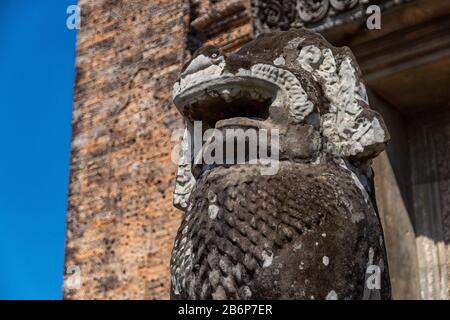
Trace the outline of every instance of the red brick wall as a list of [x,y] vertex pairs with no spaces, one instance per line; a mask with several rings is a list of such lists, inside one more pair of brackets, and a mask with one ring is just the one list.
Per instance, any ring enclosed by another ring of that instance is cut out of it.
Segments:
[[170,160],[170,133],[182,124],[175,109],[169,102],[170,90],[179,72],[184,48],[183,4],[181,0],[106,1],[80,0],[82,18],[78,38],[75,91],[73,111],[73,132],[72,153],[67,220],[66,268],[73,265],[80,267],[82,286],[77,290],[65,289],[64,296],[72,299],[102,298],[167,298],[169,289],[168,258],[174,236],[178,226],[180,214],[171,204],[173,179],[176,168]]
[[[171,205],[176,166],[170,161],[171,145],[170,136],[173,130],[182,127],[182,122],[170,100],[171,87],[178,75],[183,61],[189,58],[188,39],[221,45],[226,51],[233,51],[251,38],[250,8],[249,1],[234,1],[132,0],[80,0],[82,19],[78,37],[73,122],[71,167],[67,219],[67,235],[65,269],[75,265],[80,272],[81,288],[68,287],[72,276],[65,274],[64,299],[137,299],[168,298],[170,282],[169,273],[169,258],[181,213]],[[207,19],[199,22],[200,16]]]

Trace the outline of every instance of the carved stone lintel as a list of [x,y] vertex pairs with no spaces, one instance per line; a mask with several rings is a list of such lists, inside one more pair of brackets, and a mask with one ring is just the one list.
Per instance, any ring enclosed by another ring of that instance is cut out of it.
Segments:
[[378,1],[360,0],[252,0],[254,26],[256,34],[273,30],[287,30],[291,27],[295,27],[304,26],[316,31],[320,31],[327,29],[353,21],[364,16],[367,6],[373,4],[379,5],[382,11],[412,0],[382,0]]
[[301,21],[306,23],[311,22],[315,22],[319,21],[325,17],[328,11],[329,7],[329,1],[320,1],[308,0],[306,1],[297,1],[297,4],[296,4],[298,15]]

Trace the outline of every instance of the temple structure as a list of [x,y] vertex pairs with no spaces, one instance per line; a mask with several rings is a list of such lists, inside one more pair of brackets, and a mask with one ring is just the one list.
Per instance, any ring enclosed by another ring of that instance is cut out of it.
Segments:
[[448,299],[450,272],[450,45],[450,2],[434,0],[229,0],[132,0],[80,0],[81,14],[81,28],[78,34],[75,91],[74,95],[71,170],[68,205],[64,298],[69,299],[164,299],[169,297],[170,287],[169,264],[171,250],[182,213],[171,205],[176,165],[171,161],[172,133],[184,126],[171,101],[171,89],[183,66],[197,49],[206,44],[213,44],[226,53],[234,52],[260,34],[275,30],[286,30],[302,26],[320,32],[333,46],[350,46],[360,65],[368,91],[370,106],[382,114],[392,139],[386,150],[374,162],[376,197],[384,231],[393,297],[411,299]]

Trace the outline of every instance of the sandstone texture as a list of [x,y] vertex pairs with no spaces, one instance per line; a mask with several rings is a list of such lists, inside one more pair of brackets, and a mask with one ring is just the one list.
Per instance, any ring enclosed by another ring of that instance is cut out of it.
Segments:
[[[208,46],[198,50],[173,87],[173,101],[186,121],[183,152],[177,177],[173,203],[185,211],[174,246],[171,263],[172,298],[181,299],[391,299],[391,292],[383,235],[376,208],[371,162],[385,147],[390,138],[381,116],[370,108],[359,68],[349,48],[334,48],[318,34],[302,29],[291,29],[291,31],[262,34],[235,53],[227,54],[216,47]],[[199,121],[221,133],[205,140],[202,148],[195,148],[196,125]],[[222,155],[222,150],[229,152],[228,146],[240,143],[248,146],[245,156],[240,159],[235,148],[232,155]],[[259,133],[258,138],[227,136],[226,132],[238,128],[243,132],[253,130]],[[208,156],[210,147],[220,156],[214,164],[197,161]],[[250,152],[252,144],[259,150],[271,149],[270,155]],[[270,142],[261,138],[261,132],[271,131]],[[377,278],[371,285],[368,279],[371,275]],[[274,171],[264,171],[269,164]]]

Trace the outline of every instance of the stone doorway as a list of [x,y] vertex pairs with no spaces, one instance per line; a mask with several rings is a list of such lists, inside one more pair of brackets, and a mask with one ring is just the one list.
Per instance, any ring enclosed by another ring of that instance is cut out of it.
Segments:
[[418,114],[412,120],[409,127],[411,146],[410,150],[411,156],[413,204],[413,217],[416,235],[418,259],[418,267],[421,296],[425,299],[448,299],[448,283],[450,267],[450,142],[450,110],[441,110],[431,114]]

